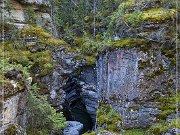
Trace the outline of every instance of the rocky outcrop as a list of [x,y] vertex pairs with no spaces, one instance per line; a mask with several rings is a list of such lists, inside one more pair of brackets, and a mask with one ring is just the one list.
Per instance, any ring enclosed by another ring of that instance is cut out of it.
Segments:
[[49,100],[56,109],[60,111],[63,111],[65,116],[66,116],[67,120],[73,120],[78,121],[82,123],[84,127],[83,132],[92,129],[93,125],[94,122],[95,124],[97,106],[98,102],[98,98],[96,88],[96,72],[94,68],[92,67],[85,66],[85,61],[83,60],[84,59],[80,60],[75,59],[75,57],[81,55],[80,53],[67,52],[65,47],[61,47],[63,48],[56,48],[54,51],[53,55],[56,65],[51,75],[42,78],[42,82],[45,82],[49,87],[50,92],[50,96]]
[[83,128],[83,124],[79,123],[81,122],[73,121],[67,121],[67,127],[64,129],[63,134],[66,135],[78,135],[82,132]]
[[27,4],[33,4],[42,6],[45,5],[43,6],[48,6],[49,4],[49,0],[18,0],[21,2]]
[[[46,30],[50,32],[54,35],[57,35],[57,33],[51,17],[49,11],[50,13],[49,1],[47,0],[13,0],[9,2],[11,3],[5,3],[4,17],[10,20],[12,20],[7,23],[12,24],[18,28],[18,29],[22,29],[22,28],[30,23],[27,18],[33,18],[36,20],[34,20],[37,25],[42,27],[46,29]],[[10,12],[8,11],[6,11],[6,6],[8,5],[13,7],[9,7]],[[29,5],[32,7],[31,11],[28,11]],[[3,7],[3,5],[4,4],[0,3],[0,7]],[[33,16],[28,16],[31,14]],[[32,13],[29,13],[30,12]]]
[[[124,121],[124,128],[143,128],[147,127],[157,120],[156,116],[162,111],[157,109],[157,107],[160,103],[152,101],[161,96],[167,95],[168,86],[163,83],[168,83],[167,78],[171,79],[172,85],[168,88],[174,88],[175,80],[175,71],[172,67],[170,70],[165,70],[169,65],[170,61],[159,52],[155,52],[152,54],[153,50],[148,53],[145,53],[137,49],[118,49],[113,51],[102,54],[99,58],[97,64],[97,73],[98,91],[102,100],[107,99],[111,107],[119,113],[122,117]],[[150,65],[147,65],[147,67],[142,67],[141,62],[149,62]],[[153,74],[155,76],[149,76]],[[158,69],[158,73],[156,73]]]
[[[27,90],[29,87],[30,82],[31,84],[31,79],[26,80],[28,81],[23,81],[23,76],[22,72],[16,69],[12,69],[14,70],[8,71],[5,75],[6,79],[7,79],[0,87],[1,93],[0,97],[1,107],[0,111],[1,117],[0,133],[9,134],[26,134],[26,96]],[[10,81],[9,82],[9,83],[6,82]]]

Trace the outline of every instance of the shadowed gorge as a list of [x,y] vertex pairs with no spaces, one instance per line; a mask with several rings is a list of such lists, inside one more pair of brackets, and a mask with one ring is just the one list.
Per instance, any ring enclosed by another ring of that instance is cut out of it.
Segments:
[[179,21],[180,0],[0,0],[0,134],[5,135],[171,135],[180,134],[179,104],[180,100],[179,48],[180,20]]
[[75,77],[70,77],[72,78],[69,78],[64,87],[65,88],[63,88],[66,93],[66,99],[67,103],[66,105],[70,112],[70,116],[66,116],[69,117],[73,118],[71,119],[66,119],[69,120],[74,120],[82,123],[83,124],[83,128],[81,132],[82,133],[84,133],[88,131],[88,130],[92,130],[93,126],[94,126],[92,120],[92,119],[86,109],[85,103],[84,102],[80,94],[81,92],[81,87],[78,83]]

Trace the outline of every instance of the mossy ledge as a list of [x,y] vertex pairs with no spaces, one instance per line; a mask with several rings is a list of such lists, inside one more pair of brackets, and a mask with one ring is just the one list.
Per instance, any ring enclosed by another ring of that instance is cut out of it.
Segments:
[[162,23],[166,21],[175,20],[176,16],[176,10],[174,9],[167,9],[160,7],[162,8],[153,8],[146,11],[134,11],[134,12],[129,14],[125,14],[123,18],[124,18],[124,19],[127,23],[127,24],[131,26],[136,27],[140,25],[144,22],[149,22]]

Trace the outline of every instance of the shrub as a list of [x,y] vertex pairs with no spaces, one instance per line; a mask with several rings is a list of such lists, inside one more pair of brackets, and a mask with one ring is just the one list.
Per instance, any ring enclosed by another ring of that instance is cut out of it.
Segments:
[[28,6],[25,11],[25,21],[30,24],[36,24],[36,17],[34,8],[32,6]]
[[30,133],[37,133],[41,131],[45,132],[49,134],[53,131],[52,130],[59,133],[63,131],[61,130],[64,129],[66,125],[65,122],[65,118],[61,112],[60,113],[56,112],[56,110],[47,102],[47,98],[44,96],[38,94],[37,92],[38,88],[36,84],[34,84],[31,91],[29,91],[28,96],[28,109],[29,115],[28,122],[29,120],[28,126],[28,130],[32,132]]
[[120,115],[110,108],[111,107],[107,105],[102,103],[99,103],[99,107],[97,111],[97,124],[100,126],[105,126],[105,128],[103,129],[114,132],[119,132],[121,127],[122,121],[121,117],[120,116]]

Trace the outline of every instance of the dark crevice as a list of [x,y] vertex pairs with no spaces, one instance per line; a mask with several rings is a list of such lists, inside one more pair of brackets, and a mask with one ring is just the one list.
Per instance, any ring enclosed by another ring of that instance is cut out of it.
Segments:
[[85,104],[82,98],[80,92],[81,94],[81,86],[79,84],[76,76],[71,76],[68,80],[66,84],[63,88],[63,89],[66,93],[66,101],[64,107],[64,114],[67,120],[69,121],[74,120],[72,121],[77,121],[83,124],[83,129],[81,133],[81,134],[87,132],[88,130],[92,130],[93,126],[92,118],[91,118],[89,113],[87,112]]

